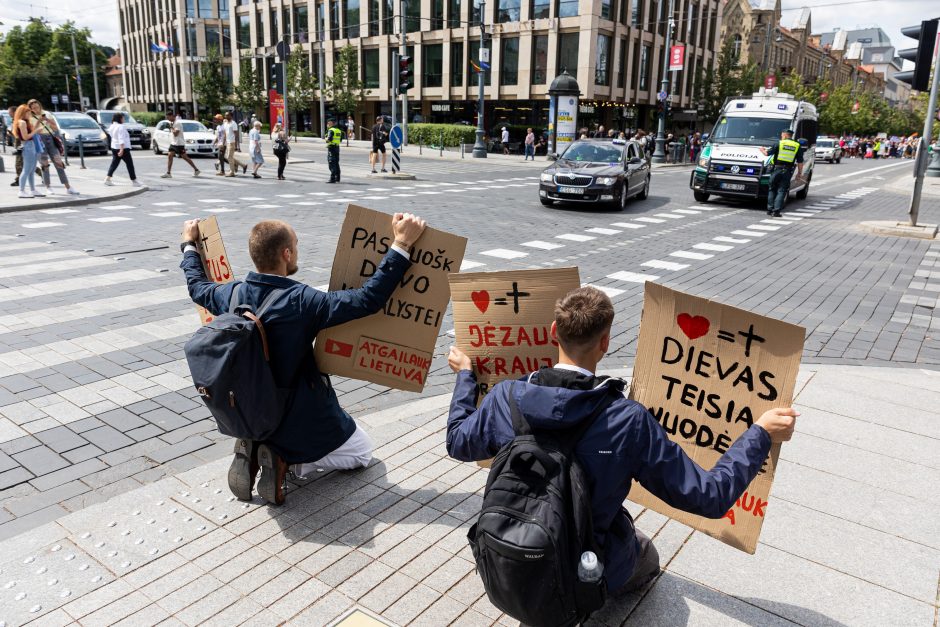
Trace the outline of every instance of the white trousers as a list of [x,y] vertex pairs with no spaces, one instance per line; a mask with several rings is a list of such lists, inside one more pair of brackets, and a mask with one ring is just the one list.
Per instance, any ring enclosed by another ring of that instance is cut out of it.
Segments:
[[356,430],[345,443],[330,453],[314,462],[293,465],[293,473],[301,478],[318,471],[333,470],[349,470],[368,466],[372,459],[374,444],[370,437],[362,428],[357,425]]

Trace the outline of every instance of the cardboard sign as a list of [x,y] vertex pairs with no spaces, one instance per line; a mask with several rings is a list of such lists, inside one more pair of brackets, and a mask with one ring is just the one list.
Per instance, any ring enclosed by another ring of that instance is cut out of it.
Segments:
[[510,378],[517,379],[544,366],[554,366],[558,359],[558,345],[551,335],[551,325],[554,320],[554,306],[557,299],[580,286],[578,268],[470,273],[450,275],[456,343],[471,359],[481,398],[498,382]]
[[[199,238],[196,244],[207,276],[216,283],[227,283],[234,280],[234,275],[223,242],[216,216],[198,222]],[[197,305],[197,309],[203,326],[214,318],[210,312],[201,306]]]
[[[806,330],[796,326],[647,282],[630,397],[646,406],[671,438],[701,467],[710,470],[731,444],[769,408],[791,406]],[[764,516],[770,511],[769,494],[781,446],[775,443],[761,471],[724,517],[715,521],[673,509],[635,483],[628,498],[751,554],[755,551]]]
[[[373,315],[321,331],[315,343],[316,361],[322,372],[373,382],[393,388],[417,392],[423,391],[437,338],[450,297],[447,275],[460,268],[466,246],[467,239],[427,227],[412,249],[410,256],[413,264],[381,311]],[[329,286],[331,291],[361,287],[375,272],[394,241],[391,215],[349,204],[337,247]]]

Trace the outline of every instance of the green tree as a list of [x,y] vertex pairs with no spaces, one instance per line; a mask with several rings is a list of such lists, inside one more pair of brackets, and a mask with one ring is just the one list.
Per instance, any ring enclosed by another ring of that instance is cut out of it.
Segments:
[[193,89],[201,107],[210,117],[221,110],[223,104],[227,101],[230,91],[230,87],[223,73],[222,58],[219,49],[213,45],[207,52],[207,58],[201,65],[199,74],[193,76]]
[[725,40],[711,69],[705,70],[699,69],[696,78],[696,98],[699,104],[703,106],[703,118],[710,123],[716,120],[726,99],[730,97],[747,96],[754,92],[761,83],[761,75],[756,64],[740,65],[738,57],[734,53],[734,43],[730,37]]
[[287,72],[287,80],[288,104],[289,110],[293,112],[308,111],[316,97],[317,79],[311,73],[307,62],[307,58],[302,49],[298,44],[288,59]]
[[264,93],[264,89],[261,79],[250,60],[242,60],[239,75],[239,82],[235,85],[233,93],[232,101],[238,110],[244,113],[254,112],[261,107],[265,97]]
[[340,50],[337,58],[332,76],[326,77],[325,92],[332,102],[335,109],[340,113],[354,114],[359,103],[369,92],[365,90],[363,82],[359,79],[357,49],[351,45],[347,45]]

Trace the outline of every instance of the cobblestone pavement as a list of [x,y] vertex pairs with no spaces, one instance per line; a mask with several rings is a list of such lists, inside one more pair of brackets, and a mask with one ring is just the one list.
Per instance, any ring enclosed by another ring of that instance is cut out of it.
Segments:
[[[718,202],[694,203],[687,187],[688,169],[656,169],[650,199],[631,202],[625,212],[540,206],[536,197],[537,166],[414,159],[419,181],[368,180],[364,163],[348,163],[343,185],[324,185],[325,163],[291,165],[287,176],[306,182],[215,178],[206,160],[203,177],[194,179],[180,162],[168,182],[157,179],[164,159],[141,154],[137,167],[155,190],[124,201],[0,216],[0,540],[130,490],[230,454],[230,444],[217,434],[189,381],[181,347],[198,323],[178,269],[177,235],[182,220],[193,215],[217,215],[238,275],[251,268],[243,243],[252,224],[263,217],[278,216],[295,225],[300,238],[301,280],[317,286],[326,284],[344,207],[350,201],[385,210],[415,210],[435,226],[470,237],[464,269],[490,270],[578,265],[583,281],[601,286],[613,297],[618,315],[609,361],[612,367],[631,366],[645,279],[805,325],[808,337],[803,362],[936,367],[940,362],[938,338],[938,243],[871,236],[855,226],[862,220],[905,215],[906,197],[884,189],[886,182],[909,174],[909,163],[820,165],[808,201],[793,201],[784,219],[771,219],[749,207]],[[334,383],[344,407],[356,416],[416,399],[415,395],[339,378]],[[424,397],[447,393],[451,382],[443,355],[453,338],[442,332]],[[924,221],[938,221],[935,201],[921,208]]]
[[[474,566],[465,535],[480,506],[487,471],[449,459],[443,446],[447,394],[358,417],[377,442],[376,461],[367,470],[325,473],[292,485],[283,508],[234,501],[224,481],[228,458],[205,464],[33,528],[0,544],[0,622],[12,626],[32,621],[45,625],[331,625],[352,613],[378,617],[388,625],[518,625],[489,604]],[[935,529],[940,510],[935,488],[940,472],[935,452],[940,433],[940,374],[926,370],[817,365],[800,369],[795,406],[801,411],[796,436],[783,447],[757,552],[750,556],[628,502],[638,527],[653,538],[665,571],[653,584],[622,599],[611,601],[586,624],[591,627],[629,625],[791,625],[936,626],[940,539]]]

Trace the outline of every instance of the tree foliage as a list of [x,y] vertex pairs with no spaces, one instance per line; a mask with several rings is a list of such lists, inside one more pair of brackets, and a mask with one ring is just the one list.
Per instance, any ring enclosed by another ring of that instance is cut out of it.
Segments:
[[364,89],[364,83],[359,78],[357,49],[351,45],[346,45],[339,51],[332,75],[325,78],[325,91],[337,112],[344,112],[351,115],[355,113],[357,106],[369,92]]
[[757,90],[761,83],[762,77],[757,64],[739,65],[739,59],[734,53],[734,41],[729,37],[724,42],[711,70],[698,69],[696,80],[697,91],[696,98],[703,107],[703,118],[709,123],[713,123],[717,118],[726,99],[730,97],[747,96]]
[[306,55],[301,46],[297,45],[288,59],[287,70],[287,78],[288,106],[290,111],[297,112],[309,110],[316,97],[316,90],[318,86],[316,77],[311,74]]
[[221,53],[217,47],[213,46],[208,49],[206,59],[201,65],[199,73],[193,76],[192,80],[193,90],[201,108],[208,112],[209,117],[220,112],[223,105],[227,102],[230,92],[230,88],[223,72],[223,66]]
[[93,51],[97,69],[99,95],[106,94],[103,64],[114,49],[99,46],[90,42],[91,32],[86,28],[77,28],[73,22],[67,22],[53,29],[50,24],[39,18],[31,18],[25,27],[15,26],[0,41],[0,99],[12,104],[37,98],[47,106],[51,106],[50,95],[71,93],[73,102],[78,102],[78,92],[71,38],[74,34],[79,71],[82,77],[83,95],[94,101],[94,87],[91,68]]
[[262,104],[265,98],[264,89],[261,78],[250,60],[243,60],[241,64],[238,83],[234,87],[232,101],[236,108],[243,113],[255,112]]

